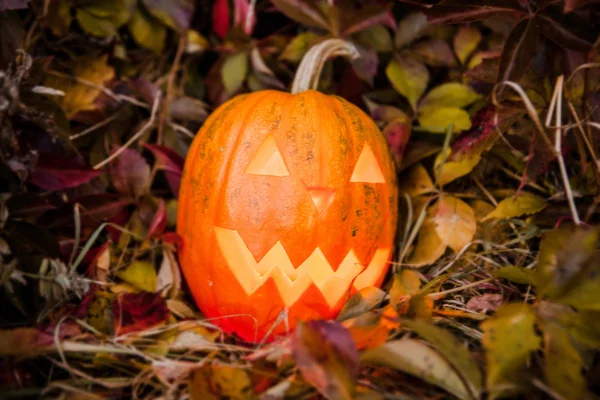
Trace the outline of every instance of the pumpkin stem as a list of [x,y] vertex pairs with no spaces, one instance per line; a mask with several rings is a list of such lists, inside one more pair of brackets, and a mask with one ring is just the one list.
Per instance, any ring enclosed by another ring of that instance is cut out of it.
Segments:
[[316,90],[323,67],[328,58],[332,56],[342,56],[347,57],[352,60],[358,58],[359,54],[357,48],[350,42],[337,38],[333,38],[324,41],[310,48],[303,58],[299,66],[292,85],[291,93],[296,94],[311,89]]

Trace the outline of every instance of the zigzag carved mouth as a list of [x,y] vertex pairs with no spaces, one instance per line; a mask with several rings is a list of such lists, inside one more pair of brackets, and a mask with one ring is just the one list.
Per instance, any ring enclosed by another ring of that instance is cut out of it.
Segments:
[[351,284],[358,290],[373,285],[381,275],[388,261],[391,249],[387,248],[377,249],[369,265],[365,266],[360,263],[353,250],[350,250],[335,272],[321,251],[318,247],[298,268],[294,267],[282,244],[278,241],[258,263],[237,231],[223,228],[215,227],[216,237],[222,253],[231,270],[246,293],[250,295],[272,278],[286,307],[293,305],[308,288],[312,283],[317,286],[332,308],[345,294]]

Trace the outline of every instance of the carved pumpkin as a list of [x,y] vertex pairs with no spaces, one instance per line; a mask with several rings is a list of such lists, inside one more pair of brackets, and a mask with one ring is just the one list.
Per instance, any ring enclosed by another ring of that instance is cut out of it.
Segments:
[[[392,252],[397,215],[397,194],[394,163],[385,140],[375,123],[359,108],[343,99],[308,90],[295,94],[267,90],[234,97],[213,112],[195,137],[186,159],[179,198],[177,229],[182,239],[179,254],[182,271],[199,308],[214,324],[251,342],[262,340],[269,333],[276,335],[293,328],[297,319],[335,318],[343,305],[354,292],[364,287],[380,285],[387,270]],[[288,324],[275,322],[285,309]]]

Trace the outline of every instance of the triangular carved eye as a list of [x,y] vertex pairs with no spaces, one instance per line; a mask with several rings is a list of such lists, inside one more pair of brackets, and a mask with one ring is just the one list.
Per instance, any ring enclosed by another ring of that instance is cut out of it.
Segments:
[[376,157],[371,148],[366,142],[357,161],[357,162],[351,177],[350,182],[371,183],[384,183],[385,179],[377,161]]
[[272,136],[269,135],[263,142],[247,167],[245,172],[249,174],[273,176],[289,176],[289,173],[282,156]]

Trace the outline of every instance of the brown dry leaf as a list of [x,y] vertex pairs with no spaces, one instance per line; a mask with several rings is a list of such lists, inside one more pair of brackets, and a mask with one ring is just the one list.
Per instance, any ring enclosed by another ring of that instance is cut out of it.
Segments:
[[486,293],[486,294],[479,296],[472,297],[467,303],[466,308],[470,310],[476,311],[481,313],[485,313],[489,311],[493,311],[497,308],[505,303],[504,297],[502,294],[492,293]]
[[197,368],[198,364],[194,362],[173,360],[171,359],[165,359],[161,360],[152,360],[152,370],[157,377],[167,386],[171,384],[175,381],[179,380],[189,375],[191,371]]
[[72,71],[72,75],[81,81],[85,81],[86,84],[78,82],[72,79],[48,75],[43,85],[49,87],[65,92],[65,96],[57,97],[56,100],[69,119],[79,112],[87,110],[92,110],[96,108],[94,101],[101,91],[93,86],[103,86],[104,83],[114,78],[115,74],[113,68],[107,64],[108,55],[106,55],[96,58],[84,58],[76,60]]
[[361,315],[378,306],[386,298],[386,293],[379,288],[371,286],[372,287],[366,287],[356,292],[343,307],[339,314],[337,319],[341,321]]
[[357,348],[349,331],[336,321],[315,320],[298,324],[293,339],[293,355],[297,366],[305,380],[315,387],[322,395],[331,400],[344,400],[353,398],[359,369]]
[[454,35],[453,44],[454,50],[460,62],[464,65],[466,61],[473,52],[477,47],[481,41],[482,36],[478,29],[472,26],[462,26],[459,30],[455,36]]
[[406,193],[410,196],[415,196],[432,192],[436,190],[434,185],[427,171],[423,165],[419,163],[412,167],[407,173],[405,178],[401,182],[399,186],[399,191],[402,193]]
[[157,276],[156,277],[156,285],[155,290],[160,292],[163,297],[169,295],[169,297],[174,298],[181,289],[181,284],[182,280],[179,266],[173,252],[165,247],[163,250],[163,259]]
[[416,295],[420,292],[421,284],[419,276],[416,272],[406,269],[405,269],[394,276],[394,281],[389,293],[390,301],[396,307],[399,303],[404,302],[412,296]]
[[415,248],[408,262],[412,267],[420,267],[433,264],[438,258],[442,256],[447,246],[437,233],[435,221],[435,211],[433,207],[430,207],[427,211],[427,215],[419,231]]
[[438,235],[442,242],[446,244],[456,253],[457,253],[472,240],[476,231],[476,222],[473,210],[467,203],[455,197],[446,195],[441,197],[437,203],[431,208],[434,214],[435,228]]

